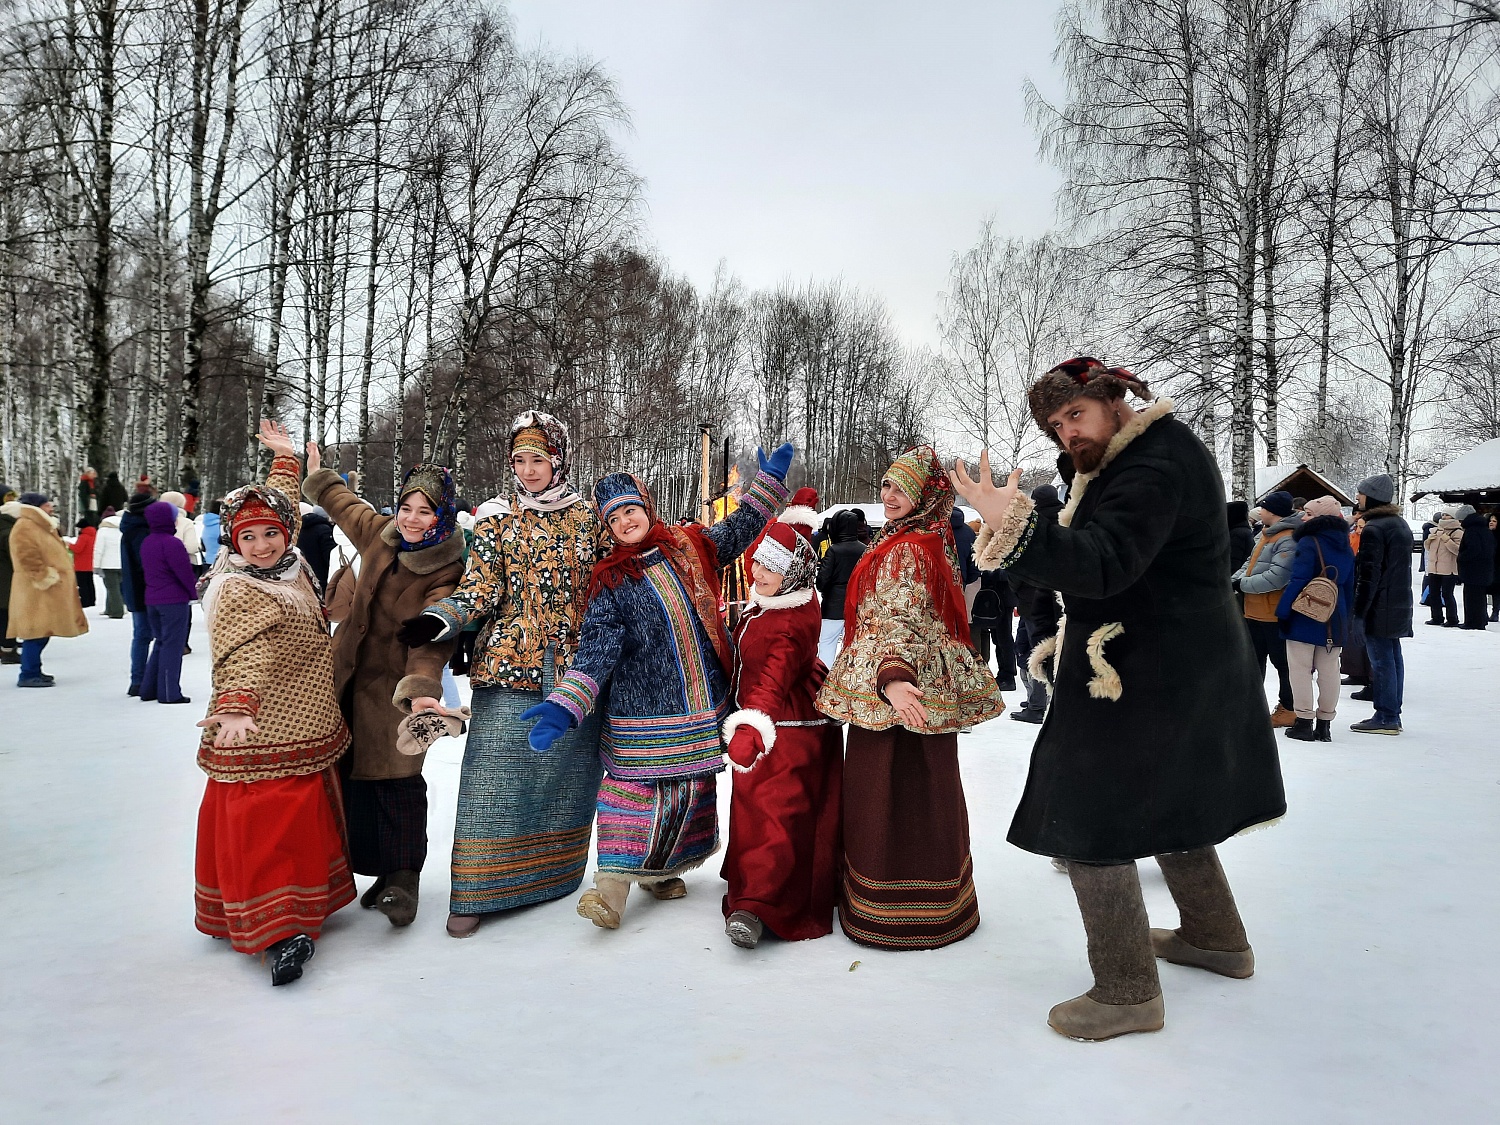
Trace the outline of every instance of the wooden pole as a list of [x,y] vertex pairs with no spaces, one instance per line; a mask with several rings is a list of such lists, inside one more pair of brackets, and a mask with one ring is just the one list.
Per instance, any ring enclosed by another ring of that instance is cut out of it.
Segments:
[[710,437],[712,426],[708,423],[700,423],[701,455],[700,494],[702,504],[701,509],[701,522],[706,527],[712,524],[711,488],[710,479]]

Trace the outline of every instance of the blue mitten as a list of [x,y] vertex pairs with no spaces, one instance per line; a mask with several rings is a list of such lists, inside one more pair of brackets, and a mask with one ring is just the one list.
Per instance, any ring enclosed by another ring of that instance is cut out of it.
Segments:
[[536,720],[528,736],[528,742],[532,750],[539,752],[546,752],[554,742],[571,728],[573,719],[571,714],[560,705],[544,701],[522,712],[521,720]]
[[794,446],[789,442],[781,445],[768,457],[762,448],[757,447],[757,457],[760,470],[775,477],[780,481],[784,482],[794,457]]

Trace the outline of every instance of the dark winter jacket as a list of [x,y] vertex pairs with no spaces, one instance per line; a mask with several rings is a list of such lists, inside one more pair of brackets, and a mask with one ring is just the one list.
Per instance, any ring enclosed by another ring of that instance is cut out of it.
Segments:
[[979,579],[980,573],[973,559],[973,549],[977,534],[965,523],[961,512],[956,507],[950,515],[950,522],[955,541],[956,555],[959,561],[960,572],[958,578],[961,586],[966,586]]
[[1364,621],[1366,635],[1385,639],[1411,637],[1413,613],[1411,562],[1412,556],[1412,540],[1410,528],[1394,505],[1378,505],[1365,510],[1365,524],[1356,561],[1355,613]]
[[188,604],[196,599],[196,577],[186,548],[176,536],[176,508],[166,501],[157,501],[146,508],[144,519],[150,530],[139,545],[139,560],[144,582],[144,606]]
[[316,508],[304,516],[296,546],[318,577],[320,584],[326,587],[328,581],[330,560],[335,544],[332,522],[327,514]]
[[[1292,534],[1297,546],[1288,584],[1283,592],[1276,611],[1282,634],[1286,639],[1309,644],[1342,647],[1347,642],[1348,620],[1354,597],[1355,578],[1354,555],[1349,540],[1347,522],[1340,516],[1324,515],[1305,522]],[[1339,597],[1334,613],[1327,623],[1319,622],[1293,611],[1292,606],[1309,581],[1321,575],[1334,581],[1339,588]],[[1319,547],[1322,565],[1320,569]]]
[[1076,474],[1058,524],[1037,518],[1020,499],[998,535],[987,526],[979,542],[981,566],[1007,565],[1013,575],[1059,590],[1065,600],[1066,622],[1054,671],[1052,704],[1037,738],[1023,795],[1007,837],[1015,845],[1038,854],[1088,862],[1112,863],[1209,846],[1284,814],[1286,805],[1277,751],[1252,646],[1229,582],[1229,544],[1222,479],[1214,456],[1188,426],[1170,416],[1171,400],[1159,400],[1131,417],[1111,442],[1098,470]]
[[[1056,635],[1062,615],[1062,607],[1054,590],[1025,581],[1007,571],[1007,579],[1014,593],[1014,601],[1021,618],[1025,622],[1032,645]],[[1043,486],[1033,491],[1032,497],[1037,517],[1055,523],[1063,506],[1052,486]]]
[[[653,549],[641,556],[647,563],[643,577],[623,579],[615,588],[599,588],[590,600],[582,625],[577,655],[547,700],[565,708],[579,723],[599,705],[605,708],[604,732],[599,746],[606,773],[621,780],[649,780],[713,774],[723,769],[720,723],[730,710],[729,676],[682,580],[660,551]],[[762,532],[767,518],[757,505],[743,504],[721,522],[703,530],[722,568],[740,556]],[[787,491],[781,481],[761,472],[752,485],[784,504]]]
[[99,493],[100,510],[111,507],[115,508],[117,513],[123,510],[130,497],[116,472],[112,471],[107,474],[107,478]]
[[1231,573],[1238,571],[1248,558],[1254,545],[1255,535],[1249,524],[1248,504],[1244,501],[1231,501],[1226,504],[1226,511],[1230,540],[1230,561]]
[[866,549],[865,544],[855,537],[833,542],[824,555],[820,563],[816,584],[821,600],[821,612],[824,620],[844,620],[848,581]]
[[144,612],[147,606],[145,580],[141,562],[140,547],[150,530],[144,517],[144,511],[152,502],[149,494],[137,493],[130,500],[120,522],[121,541],[120,548],[122,579],[122,595],[127,609],[133,612]]
[[0,510],[0,609],[8,609],[14,569],[9,547],[9,537],[16,521],[12,513]]
[[1495,567],[1495,541],[1488,528],[1488,517],[1475,511],[1462,520],[1463,536],[1459,546],[1458,561],[1458,573],[1460,582],[1466,586],[1486,588],[1493,582]]
[[1002,622],[1011,616],[1016,607],[1017,598],[1006,573],[1002,570],[980,572],[980,589],[975,597],[970,616],[974,628],[999,628]]

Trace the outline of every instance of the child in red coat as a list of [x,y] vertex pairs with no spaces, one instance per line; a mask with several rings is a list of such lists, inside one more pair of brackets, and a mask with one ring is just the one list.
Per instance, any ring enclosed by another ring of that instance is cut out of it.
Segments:
[[822,615],[813,589],[818,563],[810,541],[813,522],[805,508],[791,507],[750,550],[751,606],[737,625],[733,696],[737,708],[724,723],[728,762],[733,772],[728,846],[721,873],[730,888],[722,903],[728,937],[738,946],[753,949],[766,929],[783,940],[801,940],[830,934],[838,888],[842,738],[839,726],[819,713],[812,702],[827,670],[816,655]]

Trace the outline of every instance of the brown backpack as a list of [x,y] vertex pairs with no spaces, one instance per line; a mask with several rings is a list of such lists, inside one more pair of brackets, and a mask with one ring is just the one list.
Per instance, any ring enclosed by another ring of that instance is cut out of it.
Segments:
[[[1331,620],[1339,602],[1339,590],[1337,584],[1337,569],[1328,567],[1325,562],[1320,544],[1314,536],[1314,544],[1318,554],[1320,575],[1310,579],[1291,604],[1292,611],[1318,622],[1328,624],[1327,648],[1332,649],[1333,643]],[[1328,575],[1331,569],[1334,575],[1331,580]]]

